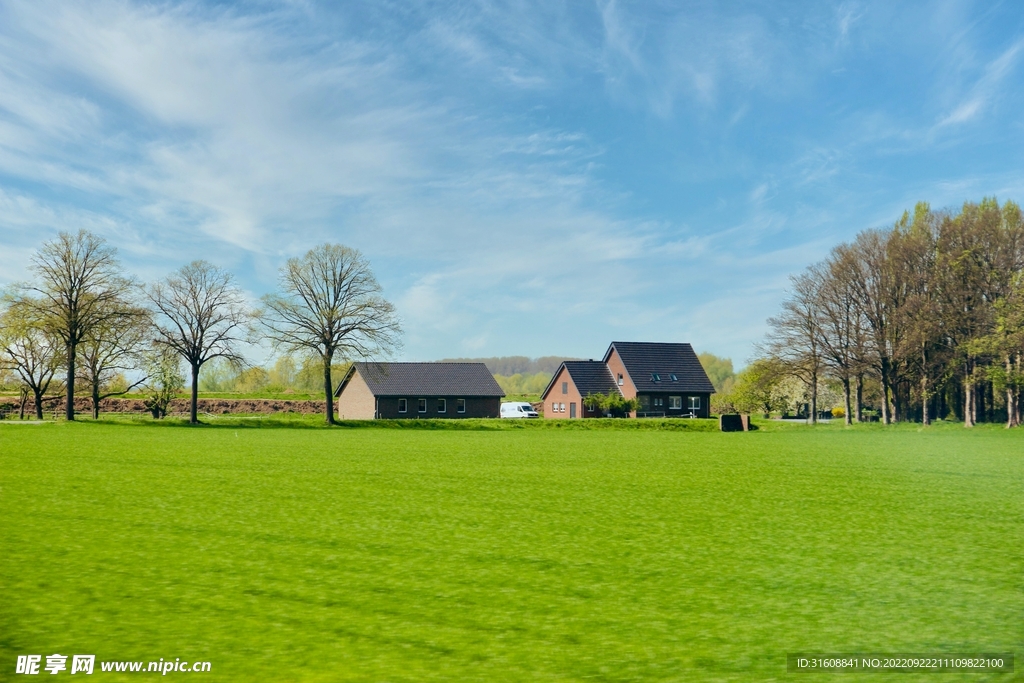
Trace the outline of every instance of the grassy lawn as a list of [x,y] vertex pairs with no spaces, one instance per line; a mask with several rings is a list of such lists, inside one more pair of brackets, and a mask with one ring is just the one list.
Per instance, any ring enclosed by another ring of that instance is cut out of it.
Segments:
[[[775,426],[751,433],[507,425],[492,429],[315,428],[315,420],[235,420],[198,428],[125,421],[0,425],[0,680],[11,676],[17,654],[96,654],[98,660],[208,659],[213,670],[196,680],[379,681],[599,680],[672,681],[827,680],[822,675],[785,673],[787,651],[1016,651],[1017,674],[945,674],[941,681],[1024,679],[1024,432],[940,425],[932,429]],[[937,680],[933,674],[847,674],[841,681]]]

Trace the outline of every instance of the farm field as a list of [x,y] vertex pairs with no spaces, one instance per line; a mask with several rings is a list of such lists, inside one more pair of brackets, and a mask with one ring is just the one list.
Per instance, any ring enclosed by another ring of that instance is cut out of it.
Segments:
[[[241,419],[198,428],[112,420],[96,422],[0,425],[0,680],[9,677],[18,654],[93,653],[99,660],[210,660],[213,669],[195,680],[328,681],[511,681],[532,680],[665,681],[827,680],[820,674],[786,674],[786,652],[1017,652],[1015,674],[943,674],[941,681],[1024,680],[1024,434],[985,425],[969,432],[956,425],[920,427],[766,425],[758,432],[723,434],[696,425],[674,431],[611,425],[556,429],[541,423],[453,429],[317,428],[312,420],[247,422]],[[843,674],[842,681],[936,680],[933,674]],[[138,679],[140,675],[99,673],[98,680]]]

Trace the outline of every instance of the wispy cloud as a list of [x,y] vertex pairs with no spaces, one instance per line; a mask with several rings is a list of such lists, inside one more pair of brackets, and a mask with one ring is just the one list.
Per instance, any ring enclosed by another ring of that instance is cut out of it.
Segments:
[[1024,39],[1020,39],[985,66],[977,80],[972,84],[963,100],[937,124],[937,128],[962,124],[973,120],[984,112],[998,97],[1005,81],[1012,73],[1016,66],[1024,43]]
[[[585,345],[610,337],[683,338],[742,360],[791,272],[826,253],[832,243],[874,223],[911,194],[920,199],[1019,187],[1016,116],[1020,38],[990,34],[995,15],[978,17],[967,4],[943,9],[872,2],[705,5],[603,0],[594,4],[517,2],[310,4],[144,3],[108,0],[85,4],[15,1],[0,4],[0,284],[24,277],[25,256],[56,230],[87,227],[108,237],[139,276],[150,279],[199,256],[232,268],[254,296],[272,288],[280,261],[324,240],[345,242],[366,252],[407,324],[406,357],[429,358],[468,353],[598,353]],[[1003,147],[971,165],[960,140],[994,129]]]

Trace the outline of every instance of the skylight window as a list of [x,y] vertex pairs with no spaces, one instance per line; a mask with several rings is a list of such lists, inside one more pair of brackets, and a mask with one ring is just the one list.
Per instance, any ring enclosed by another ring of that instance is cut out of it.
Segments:
[[670,376],[671,381],[675,382],[678,381],[678,378],[676,374],[675,373],[671,373]]
[[658,373],[652,373],[651,377],[651,381],[654,382],[659,382],[661,381],[660,374]]

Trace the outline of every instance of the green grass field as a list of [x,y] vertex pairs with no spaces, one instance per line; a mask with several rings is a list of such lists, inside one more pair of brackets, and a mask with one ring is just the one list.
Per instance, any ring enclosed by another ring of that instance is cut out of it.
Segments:
[[[1018,657],[1016,674],[845,674],[840,681],[1024,680],[1024,432],[989,428],[775,427],[749,433],[517,425],[491,429],[316,428],[312,421],[226,420],[198,428],[128,421],[0,425],[0,679],[13,678],[17,654],[97,654],[97,661],[180,659],[212,661],[208,675],[168,674],[198,680],[305,681],[520,681],[529,680],[672,681],[831,680],[821,674],[786,674],[787,651],[1013,651]],[[157,675],[99,673],[98,680],[131,680]]]

